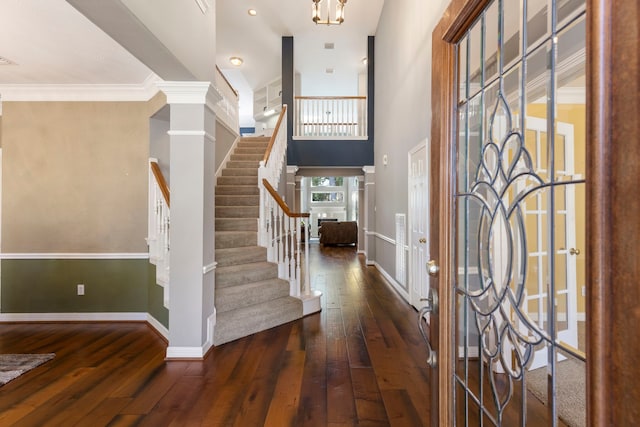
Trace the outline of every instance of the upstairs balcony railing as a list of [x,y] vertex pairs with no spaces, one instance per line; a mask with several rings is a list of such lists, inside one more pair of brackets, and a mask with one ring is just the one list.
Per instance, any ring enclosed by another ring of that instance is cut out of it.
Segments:
[[367,139],[367,98],[363,96],[321,97],[295,96],[294,123],[294,139]]

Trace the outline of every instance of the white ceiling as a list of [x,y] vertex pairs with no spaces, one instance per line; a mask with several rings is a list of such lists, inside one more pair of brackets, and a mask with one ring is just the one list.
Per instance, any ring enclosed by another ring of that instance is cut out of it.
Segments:
[[[302,73],[303,87],[322,87],[325,91],[338,88],[344,79],[357,79],[357,74],[366,70],[361,61],[366,55],[366,36],[375,34],[384,0],[349,0],[345,8],[345,22],[340,26],[316,26],[311,20],[311,0],[217,0],[217,63],[234,84],[243,85],[237,89],[252,90],[281,75],[281,36],[294,35],[296,71]],[[58,85],[143,85],[155,76],[152,72],[64,0],[0,0],[0,55],[13,63],[0,66],[0,90],[14,85],[27,86]],[[232,56],[241,56],[245,63],[236,70],[227,61]],[[325,41],[336,44],[333,51],[323,50]],[[259,14],[252,18],[246,11],[254,7]],[[334,68],[334,75],[325,74],[325,68]]]
[[0,85],[104,85],[143,84],[151,74],[150,70],[77,11],[64,0],[0,0],[0,56],[14,63],[10,65],[0,65]]
[[[357,74],[365,70],[362,60],[367,53],[367,36],[375,34],[384,0],[349,0],[345,7],[345,22],[339,26],[316,25],[311,21],[312,0],[217,0],[217,65],[224,70],[232,68],[228,59],[233,56],[241,56],[245,62],[240,68],[249,86],[254,89],[281,75],[281,36],[294,36],[295,70],[302,75],[304,87],[309,80],[320,86],[330,89],[343,79],[357,79]],[[331,51],[323,49],[326,42],[335,44],[335,49]],[[246,12],[252,7],[259,13],[252,17]],[[333,76],[324,71],[328,68],[334,68]]]

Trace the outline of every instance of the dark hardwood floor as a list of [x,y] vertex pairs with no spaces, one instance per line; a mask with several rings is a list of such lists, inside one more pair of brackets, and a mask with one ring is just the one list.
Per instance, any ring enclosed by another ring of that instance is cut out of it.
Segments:
[[214,348],[205,361],[164,361],[166,344],[144,323],[0,324],[0,353],[56,353],[56,358],[0,388],[0,426],[201,426],[400,426],[429,426],[429,372],[426,366],[426,351],[418,332],[415,311],[395,293],[373,267],[367,267],[352,247],[323,247],[311,244],[311,269],[313,286],[323,292],[323,311],[295,322]]

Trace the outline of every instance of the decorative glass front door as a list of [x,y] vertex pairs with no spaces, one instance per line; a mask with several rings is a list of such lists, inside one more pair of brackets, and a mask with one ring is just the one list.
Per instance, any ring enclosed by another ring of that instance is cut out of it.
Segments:
[[585,171],[585,6],[582,0],[493,0],[457,45],[458,111],[456,156],[457,160],[454,298],[455,321],[454,400],[456,426],[584,425],[584,340],[580,338],[586,315],[584,305],[584,277]]

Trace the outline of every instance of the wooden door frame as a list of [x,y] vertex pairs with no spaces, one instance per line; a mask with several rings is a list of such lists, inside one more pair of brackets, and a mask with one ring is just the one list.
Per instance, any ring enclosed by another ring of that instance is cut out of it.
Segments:
[[[640,421],[640,387],[636,384],[640,371],[640,341],[637,337],[640,320],[640,266],[637,253],[637,240],[640,235],[640,198],[636,196],[640,182],[640,121],[640,60],[637,55],[640,44],[640,6],[636,0],[587,0],[587,135],[586,148],[587,174],[586,178],[587,222],[586,274],[587,280],[587,426],[634,425]],[[439,290],[440,307],[453,307],[453,296],[450,288],[453,260],[451,231],[453,223],[453,190],[451,177],[456,172],[452,148],[454,121],[454,44],[490,1],[486,0],[452,0],[432,34],[431,166],[430,181],[438,197],[430,202],[431,255],[441,267],[439,277],[430,279],[430,286]],[[453,407],[451,399],[454,389],[452,378],[454,343],[450,333],[453,323],[453,314],[444,309],[447,316],[432,316],[431,338],[438,352],[438,369],[433,372],[432,399],[433,425],[448,426],[453,424]]]

